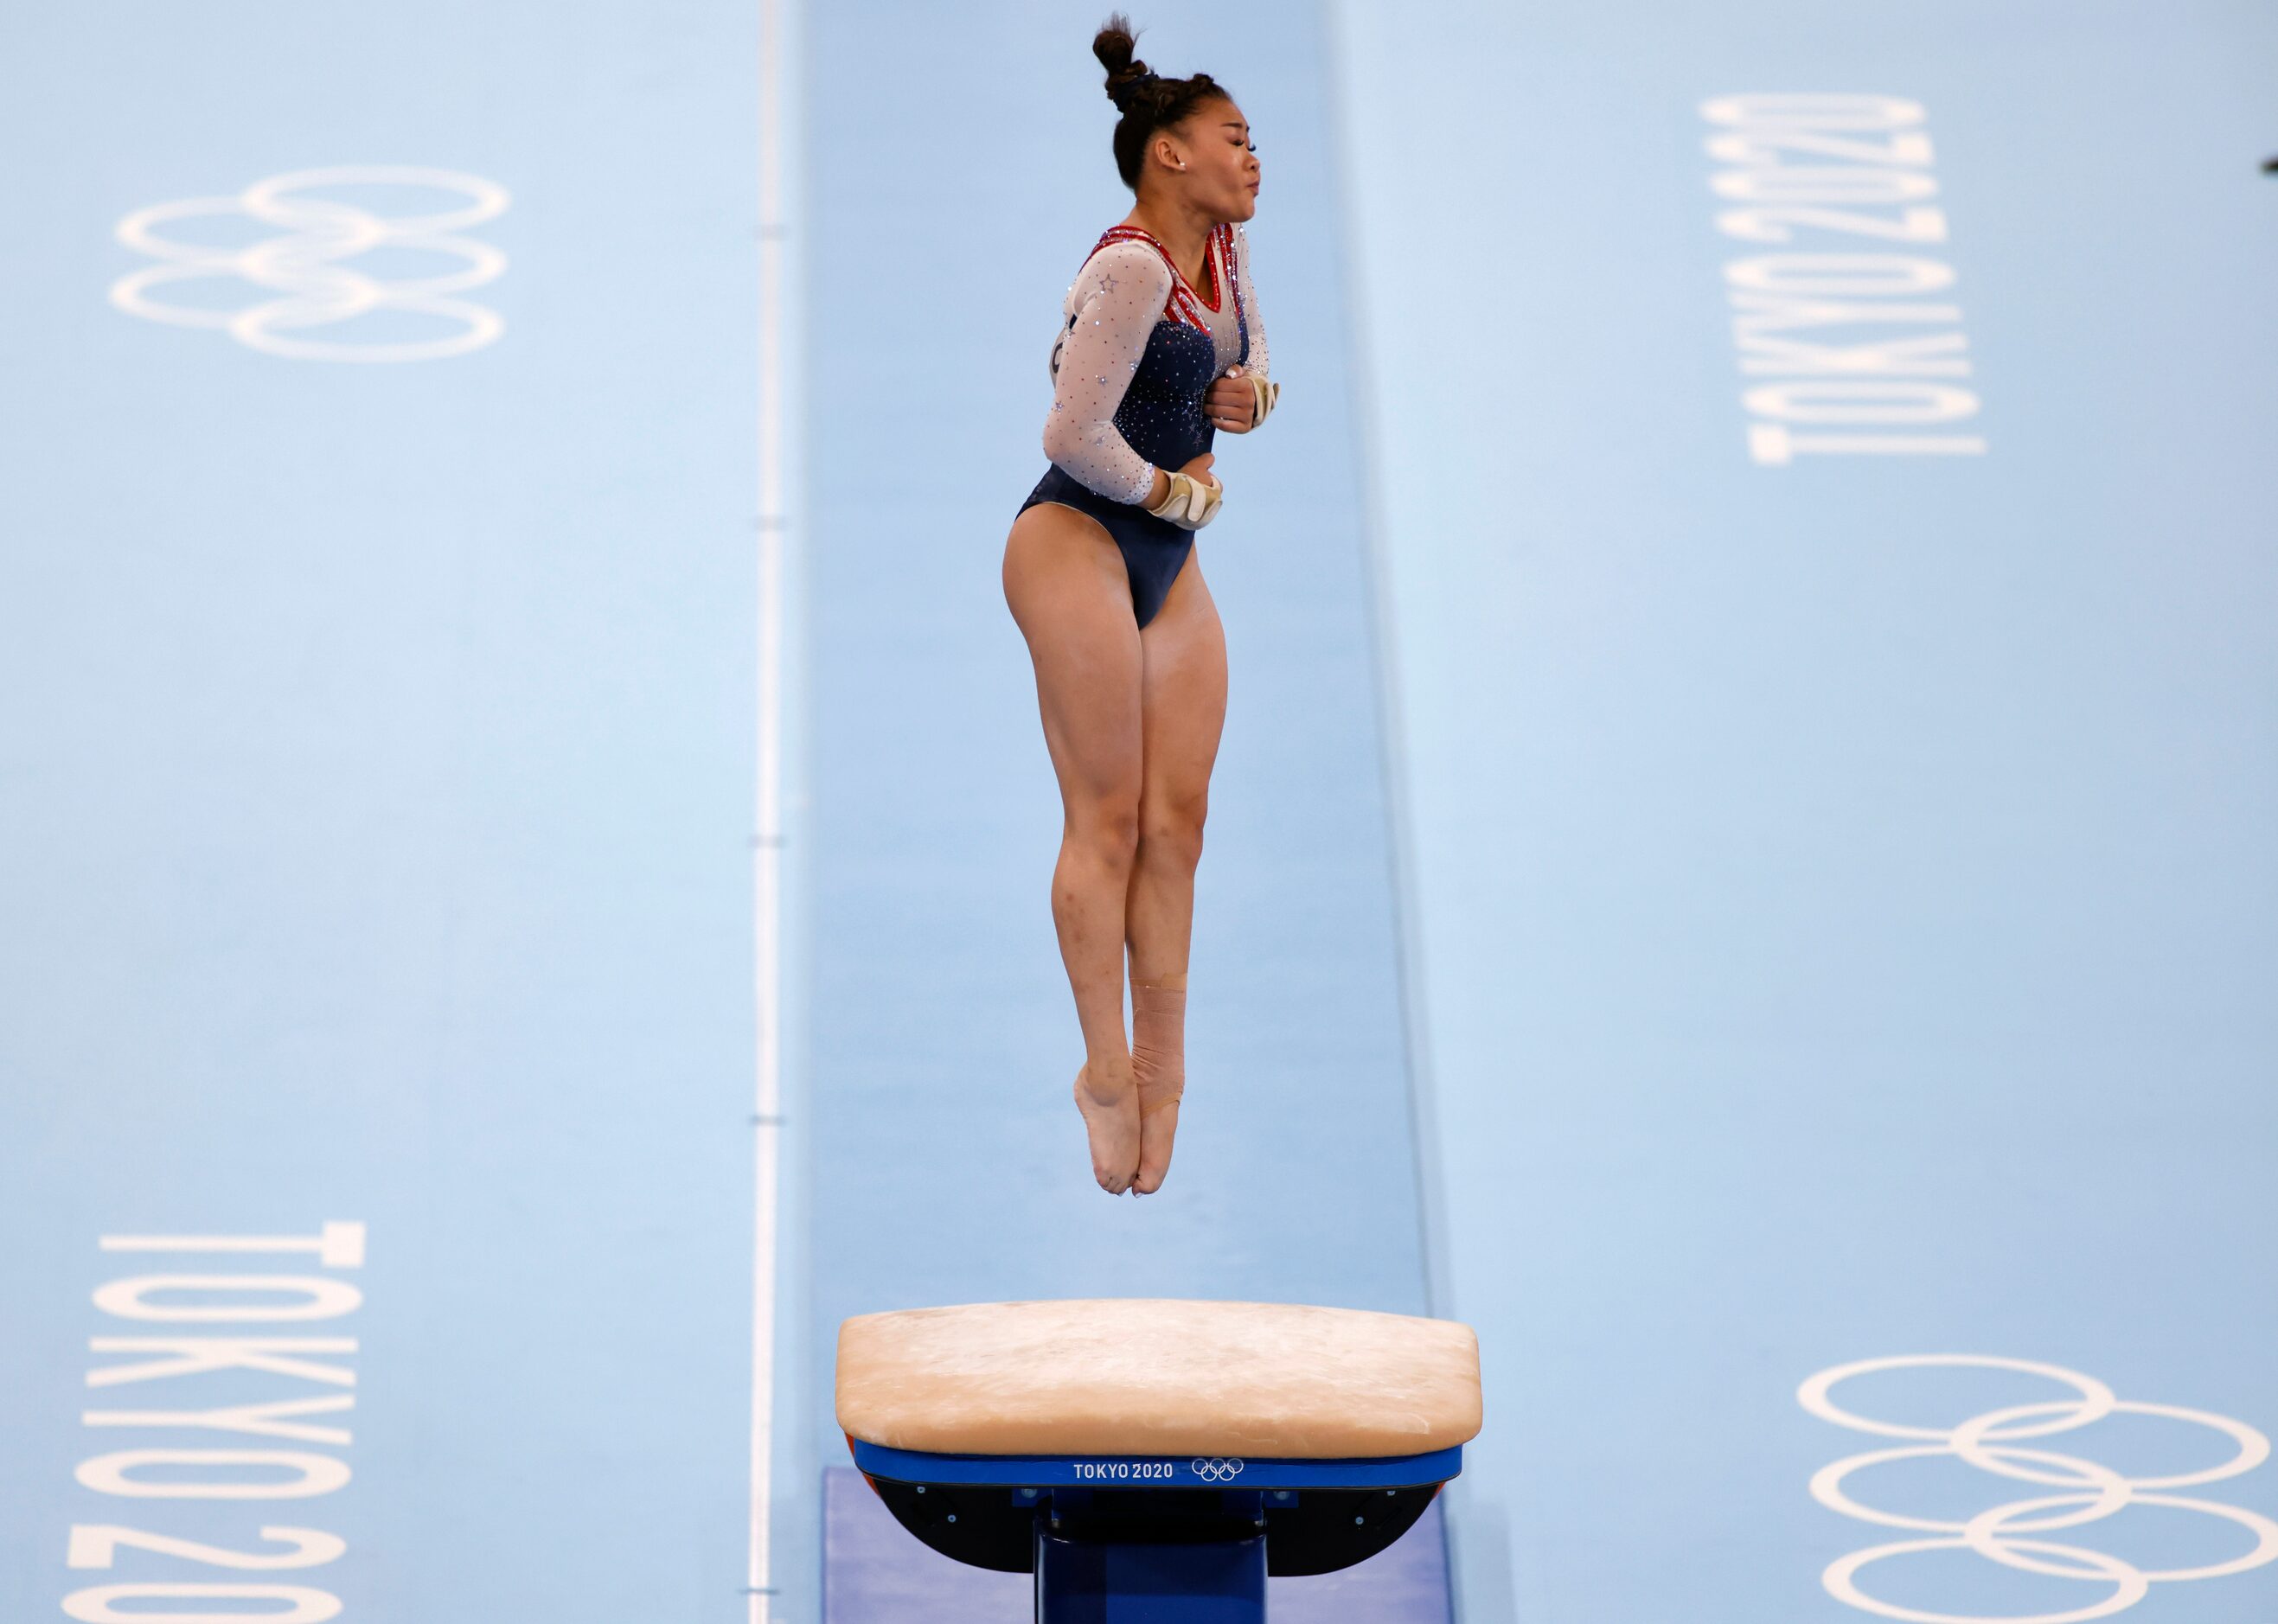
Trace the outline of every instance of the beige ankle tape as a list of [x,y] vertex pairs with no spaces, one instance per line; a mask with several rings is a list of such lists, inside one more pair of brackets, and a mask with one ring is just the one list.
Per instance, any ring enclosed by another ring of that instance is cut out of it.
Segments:
[[1180,1099],[1183,1092],[1183,1026],[1187,995],[1184,987],[1173,988],[1134,982],[1131,987],[1133,1020],[1130,1052],[1135,1079],[1138,1086],[1143,1108]]

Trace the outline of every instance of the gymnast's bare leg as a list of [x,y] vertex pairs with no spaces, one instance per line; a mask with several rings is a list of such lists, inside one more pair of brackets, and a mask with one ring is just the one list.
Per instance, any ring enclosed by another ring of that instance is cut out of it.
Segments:
[[1064,804],[1063,837],[1051,885],[1052,912],[1084,1041],[1086,1059],[1075,1079],[1074,1100],[1086,1122],[1095,1178],[1110,1194],[1122,1194],[1134,1183],[1141,1154],[1141,1107],[1123,1021],[1127,897],[1137,867],[1143,789],[1143,651],[1125,567],[1118,547],[1095,519],[1048,501],[1023,510],[1012,526],[1002,568],[1006,601],[1032,654],[1044,735]]
[[1223,727],[1228,688],[1222,625],[1202,574],[1198,550],[1191,551],[1156,616],[1141,631],[1142,777],[1138,845],[1126,904],[1126,930],[1133,1011],[1131,1055],[1141,1115],[1141,1148],[1134,1190],[1142,1196],[1159,1189],[1168,1170],[1184,1082],[1183,1035],[1195,875],[1200,858],[1210,779]]

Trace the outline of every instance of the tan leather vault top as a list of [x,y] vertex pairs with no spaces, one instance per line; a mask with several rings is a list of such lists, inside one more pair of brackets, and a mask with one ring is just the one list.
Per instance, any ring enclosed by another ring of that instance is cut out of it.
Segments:
[[1482,1425],[1476,1334],[1464,1323],[1380,1313],[1289,1305],[1149,1300],[1098,1300],[970,1305],[868,1315],[845,1320],[838,1336],[837,1419],[850,1437],[882,1445],[930,1452],[985,1454],[1223,1454],[1309,1459],[1406,1455],[1468,1442]]

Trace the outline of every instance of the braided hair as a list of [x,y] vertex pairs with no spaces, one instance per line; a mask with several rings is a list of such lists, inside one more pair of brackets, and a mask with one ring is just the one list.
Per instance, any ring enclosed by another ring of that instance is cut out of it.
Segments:
[[1112,140],[1117,169],[1123,182],[1136,193],[1149,141],[1157,131],[1178,126],[1204,103],[1213,99],[1231,99],[1227,91],[1204,72],[1181,79],[1158,76],[1134,56],[1135,42],[1128,18],[1120,12],[1112,14],[1095,36],[1092,51],[1107,71],[1106,93],[1121,113]]

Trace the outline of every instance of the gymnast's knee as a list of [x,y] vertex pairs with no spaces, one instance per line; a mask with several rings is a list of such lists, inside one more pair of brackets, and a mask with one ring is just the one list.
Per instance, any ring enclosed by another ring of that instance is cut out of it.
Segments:
[[1142,838],[1140,812],[1136,796],[1104,797],[1080,808],[1071,808],[1066,821],[1066,840],[1117,873],[1128,873],[1137,858]]
[[1206,796],[1199,795],[1149,804],[1141,815],[1138,829],[1139,856],[1141,861],[1194,868],[1198,865],[1203,848],[1207,804]]

